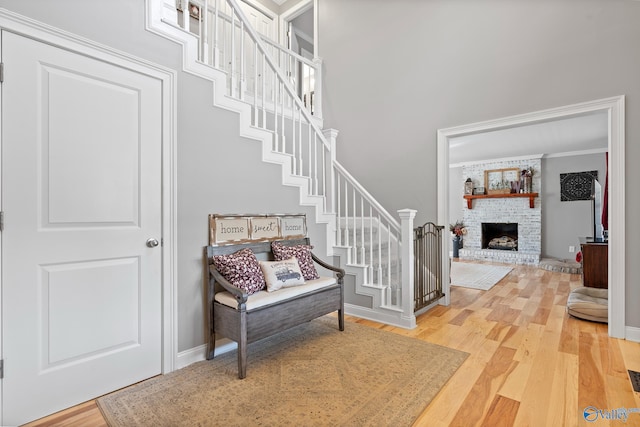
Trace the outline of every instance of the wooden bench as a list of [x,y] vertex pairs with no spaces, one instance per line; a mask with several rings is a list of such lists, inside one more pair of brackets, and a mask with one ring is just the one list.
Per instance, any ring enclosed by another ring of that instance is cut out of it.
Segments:
[[[334,272],[334,277],[321,277],[315,280],[307,281],[302,285],[270,292],[263,290],[250,295],[228,282],[218,271],[213,263],[213,255],[228,255],[249,247],[259,260],[274,260],[270,241],[263,242],[221,246],[207,246],[207,256],[209,271],[208,300],[210,336],[207,359],[213,359],[215,351],[215,338],[217,334],[238,342],[238,375],[241,379],[246,377],[247,357],[247,345],[290,328],[335,311],[338,311],[338,326],[340,331],[344,331],[344,303],[343,284],[344,270],[324,262],[311,253],[313,261],[326,269]],[[285,246],[310,245],[309,238],[279,241]]]

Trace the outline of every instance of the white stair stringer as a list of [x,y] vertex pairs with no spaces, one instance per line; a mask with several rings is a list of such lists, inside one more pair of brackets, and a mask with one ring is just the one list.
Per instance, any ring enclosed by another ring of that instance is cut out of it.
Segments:
[[341,267],[345,269],[345,274],[355,276],[355,293],[372,297],[375,309],[345,303],[346,314],[401,327],[411,327],[412,323],[403,319],[402,311],[399,307],[385,306],[384,301],[386,287],[368,283],[368,265],[349,264],[351,247],[336,246],[336,213],[326,211],[326,197],[311,194],[309,190],[310,178],[292,174],[292,155],[272,151],[273,133],[251,125],[252,109],[251,105],[227,95],[227,76],[225,72],[209,66],[198,60],[198,40],[196,36],[187,32],[163,18],[164,9],[163,0],[146,0],[147,7],[146,30],[182,45],[183,71],[211,81],[213,85],[213,105],[237,113],[239,117],[239,136],[262,142],[262,161],[280,165],[282,173],[282,185],[299,187],[300,206],[315,206],[315,223],[325,225],[326,246],[326,255],[339,257]]

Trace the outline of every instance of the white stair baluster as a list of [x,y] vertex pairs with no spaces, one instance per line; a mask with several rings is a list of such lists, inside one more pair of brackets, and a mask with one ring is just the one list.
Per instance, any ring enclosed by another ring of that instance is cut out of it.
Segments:
[[239,99],[245,100],[246,84],[246,71],[245,48],[245,39],[244,22],[240,21],[240,34],[241,38],[240,45],[241,43],[240,52],[240,74]]
[[258,104],[258,51],[257,46],[254,42],[253,57],[254,64],[253,87],[253,120],[252,122],[254,127],[260,127],[259,123]]
[[357,230],[356,213],[357,215],[356,206],[356,193],[355,188],[352,188],[352,194],[353,212],[351,220],[352,227],[353,233],[353,244],[352,249],[355,259],[354,263],[358,264],[357,237]]
[[382,246],[381,235],[382,237],[381,220],[379,213],[378,215],[378,269],[378,273],[377,282],[380,286],[381,285],[383,284],[382,273]]
[[280,107],[281,111],[280,115],[281,125],[280,127],[281,131],[281,148],[280,153],[286,153],[286,146],[287,148],[286,139],[287,141],[286,134],[286,124],[285,120],[286,116],[285,112],[286,112],[285,108],[289,99],[289,95],[285,91],[284,86],[281,82],[281,97],[280,95],[281,101]]
[[373,232],[374,228],[373,223],[373,210],[371,205],[369,203],[369,274],[370,280],[373,284],[374,274],[374,261],[373,257],[374,255],[373,236]]
[[292,172],[291,170],[292,175],[297,175],[297,166],[296,161],[297,163],[296,148],[296,121],[295,114],[297,111],[297,107],[291,109],[291,119],[290,117],[291,125],[291,130],[292,138],[291,142],[292,148],[292,157],[291,155],[292,163],[291,161],[292,167]]
[[318,153],[317,138],[317,134],[314,133],[313,137],[314,145],[313,143],[314,159],[314,180],[313,178],[314,185],[314,189],[313,194],[316,195],[318,194]]
[[274,74],[274,95],[273,99],[274,111],[273,109],[274,115],[274,144],[273,151],[277,152],[279,149],[279,143],[278,122],[277,105],[277,101],[279,90],[279,84],[276,78],[276,74]]
[[[349,240],[350,235],[349,237],[348,209],[349,205],[348,200],[348,184],[346,180],[345,181],[344,187],[344,191],[345,219],[345,246],[349,246],[350,245]],[[349,253],[351,253],[350,250]]]
[[235,43],[236,35],[235,37],[236,32],[235,25],[235,13],[232,13],[231,28],[231,49],[230,58],[231,64],[230,62],[231,70],[231,96],[237,99],[236,90],[237,85],[236,62],[236,48]]
[[298,144],[299,148],[298,153],[298,172],[297,170],[298,175],[302,176],[303,175],[302,170],[302,113],[301,108],[298,108],[298,124],[299,122],[298,129],[299,134],[298,137]]
[[387,285],[390,286],[391,284],[391,227],[388,227],[388,235],[387,250],[388,248],[387,257]]
[[203,54],[202,61],[207,64],[209,64],[209,43],[208,39],[209,35],[209,18],[208,20],[209,12],[209,5],[208,0],[205,0],[204,3],[200,10],[200,18],[202,21],[202,48]]
[[261,95],[262,117],[262,129],[266,129],[267,124],[266,109],[266,103],[265,105],[266,99],[266,61],[263,53],[261,56],[262,62],[262,74],[261,79],[262,91]]
[[366,263],[365,248],[365,233],[364,220],[365,222],[364,213],[364,199],[361,195],[360,198],[360,212],[361,218],[360,216],[361,228],[361,245],[360,247],[361,253],[360,255],[361,263],[364,264]]
[[342,242],[341,221],[341,197],[340,199],[341,189],[340,176],[338,175],[336,182],[336,193],[335,197],[336,201],[335,211],[336,217],[336,243],[338,246],[342,246]]
[[327,194],[326,187],[327,189],[326,181],[327,177],[326,162],[326,147],[320,141],[319,148],[319,152],[320,156],[319,163],[319,182],[318,195],[324,199],[324,206],[323,208],[326,212],[328,202],[327,199]]
[[219,0],[214,0],[214,17],[213,40],[213,66],[216,68],[220,68],[220,58],[219,37],[218,33],[219,29]]

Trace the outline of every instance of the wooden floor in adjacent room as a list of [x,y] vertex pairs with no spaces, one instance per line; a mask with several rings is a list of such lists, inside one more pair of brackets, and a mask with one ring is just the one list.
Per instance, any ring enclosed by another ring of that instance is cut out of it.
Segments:
[[[439,306],[418,317],[416,329],[405,330],[351,317],[348,320],[468,352],[468,358],[417,420],[414,426],[607,426],[640,425],[640,413],[628,413],[628,421],[603,419],[601,415],[593,422],[587,422],[583,415],[584,409],[590,407],[607,411],[640,408],[640,393],[634,392],[626,370],[640,371],[640,344],[607,337],[607,325],[578,320],[567,315],[565,309],[566,300],[571,289],[581,286],[581,275],[552,272],[532,267],[518,266],[489,291],[452,287],[450,307]],[[105,422],[94,400],[27,425],[32,426],[105,426]]]

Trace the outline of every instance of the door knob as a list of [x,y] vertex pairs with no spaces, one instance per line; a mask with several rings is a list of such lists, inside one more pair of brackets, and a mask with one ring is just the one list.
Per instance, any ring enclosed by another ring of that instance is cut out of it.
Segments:
[[153,248],[159,245],[159,241],[154,238],[150,238],[146,241],[146,245],[150,248]]

